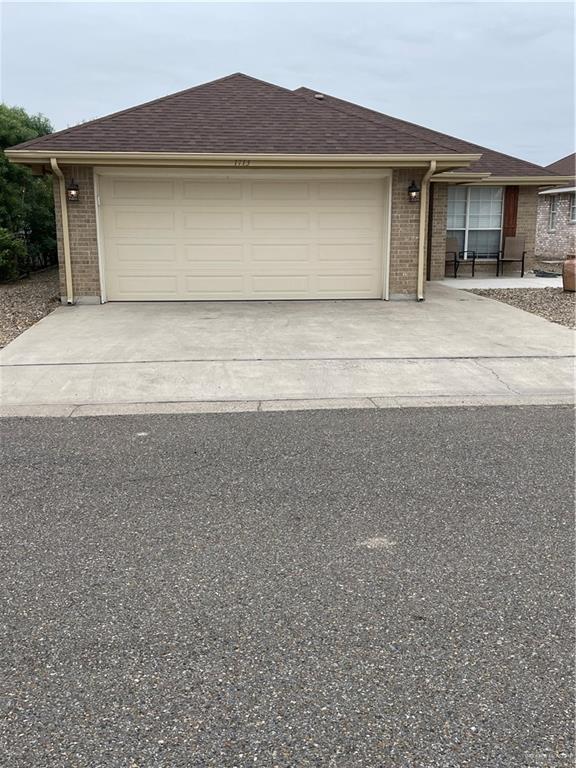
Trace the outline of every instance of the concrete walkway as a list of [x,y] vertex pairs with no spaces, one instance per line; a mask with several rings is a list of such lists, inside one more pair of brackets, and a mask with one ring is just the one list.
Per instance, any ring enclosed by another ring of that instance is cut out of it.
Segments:
[[395,405],[559,403],[572,400],[574,332],[507,305],[433,284],[424,303],[363,301],[216,303],[141,303],[61,308],[16,339],[0,355],[1,415],[85,415],[102,413],[222,411],[322,407],[389,407]]
[[445,286],[463,290],[482,289],[503,289],[526,288],[546,288],[551,287],[558,288],[562,288],[562,277],[544,278],[526,276],[525,278],[515,277],[493,277],[483,278],[479,277],[471,278],[445,278],[438,283]]

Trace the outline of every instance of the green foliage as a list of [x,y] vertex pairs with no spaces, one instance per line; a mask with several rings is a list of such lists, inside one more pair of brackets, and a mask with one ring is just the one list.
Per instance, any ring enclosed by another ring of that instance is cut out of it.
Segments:
[[26,248],[23,241],[5,228],[0,228],[0,281],[5,281],[17,278],[26,269],[27,255]]
[[9,163],[4,153],[5,149],[14,145],[52,132],[52,125],[43,115],[28,115],[24,109],[0,104],[0,227],[25,238],[30,264],[51,262],[56,253],[56,239],[51,177],[36,177],[25,167]]

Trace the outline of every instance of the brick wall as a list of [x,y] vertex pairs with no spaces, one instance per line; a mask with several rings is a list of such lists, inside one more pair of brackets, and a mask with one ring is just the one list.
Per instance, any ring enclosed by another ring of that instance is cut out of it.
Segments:
[[562,259],[569,255],[576,253],[576,223],[570,222],[570,210],[571,194],[560,194],[552,196],[557,199],[556,225],[554,232],[550,232],[548,224],[551,195],[540,195],[538,201],[535,251],[538,259]]
[[417,288],[417,272],[420,204],[409,202],[407,189],[413,179],[420,186],[424,173],[421,169],[415,170],[393,170],[392,185],[390,262],[390,295],[415,295]]
[[433,187],[433,200],[431,230],[431,258],[430,279],[435,280],[442,279],[445,274],[446,237],[447,217],[448,193],[448,185],[434,182],[431,186]]
[[[79,186],[79,200],[75,203],[68,203],[68,214],[74,298],[76,300],[82,297],[100,297],[100,288],[96,226],[96,211],[92,168],[88,166],[64,166],[63,170],[67,184],[73,179]],[[60,280],[61,296],[66,296],[61,214],[58,182],[55,178],[54,187],[58,250],[60,270]]]
[[[535,263],[535,250],[536,224],[538,200],[538,187],[528,186],[520,186],[519,190],[516,234],[525,236],[525,247],[526,253],[525,268],[528,270],[533,268]],[[518,270],[518,264],[510,264],[504,266],[505,274]]]

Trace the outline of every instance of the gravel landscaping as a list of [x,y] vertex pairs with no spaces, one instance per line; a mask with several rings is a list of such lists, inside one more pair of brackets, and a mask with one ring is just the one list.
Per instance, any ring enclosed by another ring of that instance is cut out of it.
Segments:
[[29,277],[13,283],[0,284],[0,348],[5,346],[23,332],[59,306],[59,294],[58,269],[54,268],[33,274]]
[[552,287],[544,288],[484,289],[470,290],[470,293],[497,300],[523,310],[537,315],[555,323],[571,328],[576,328],[576,293],[564,292],[562,288]]

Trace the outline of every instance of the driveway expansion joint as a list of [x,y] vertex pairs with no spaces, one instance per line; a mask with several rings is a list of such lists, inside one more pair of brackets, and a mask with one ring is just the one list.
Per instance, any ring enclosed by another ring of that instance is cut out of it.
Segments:
[[15,363],[0,363],[0,368],[54,367],[71,366],[82,366],[147,365],[189,363],[251,363],[292,362],[389,362],[437,362],[491,360],[545,360],[576,359],[576,354],[522,354],[520,355],[496,355],[486,356],[482,355],[460,356],[380,356],[356,357],[352,356],[310,357],[264,357],[252,358],[246,357],[238,358],[230,357],[208,358],[189,358],[130,360],[85,361],[37,362]]

